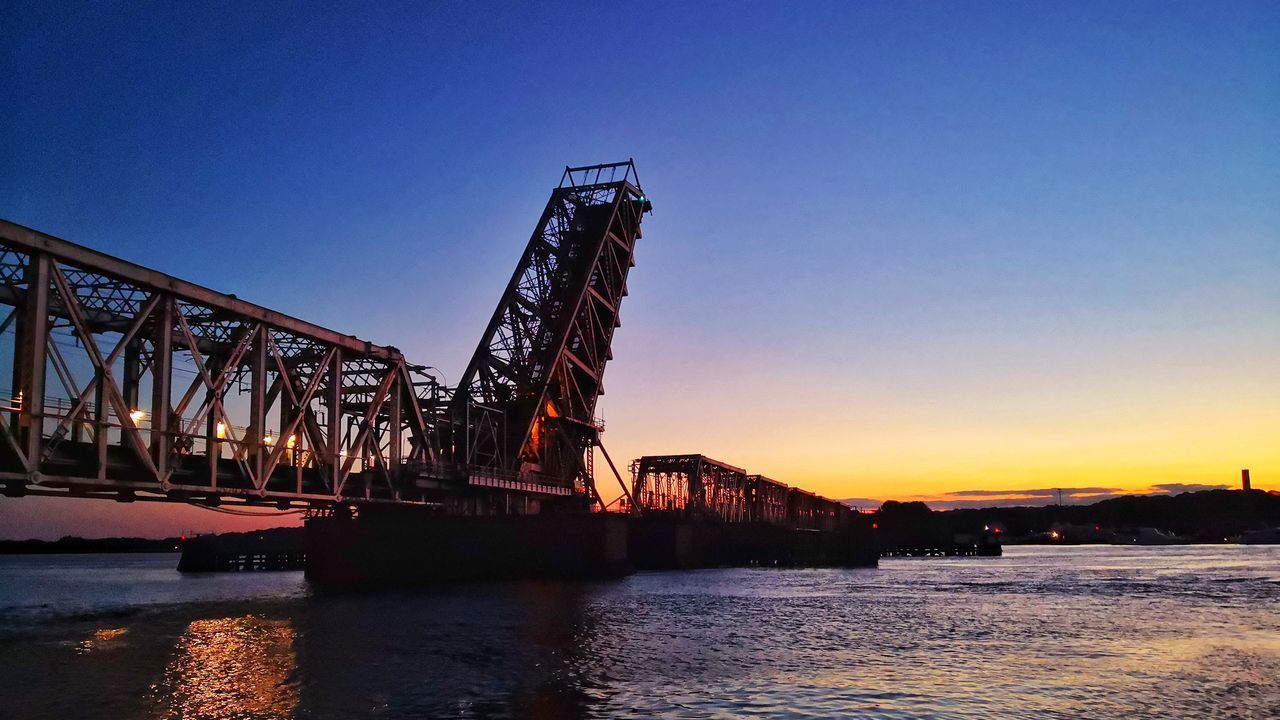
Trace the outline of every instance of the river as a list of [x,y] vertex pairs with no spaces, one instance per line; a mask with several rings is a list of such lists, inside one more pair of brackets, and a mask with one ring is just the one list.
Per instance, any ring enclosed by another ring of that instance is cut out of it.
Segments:
[[1280,546],[1152,546],[1010,547],[1003,558],[887,559],[879,569],[730,569],[638,574],[613,582],[476,584],[422,591],[338,595],[314,592],[299,573],[178,575],[175,555],[0,556],[0,718],[547,718],[610,717],[725,718],[1275,718],[1280,716]]

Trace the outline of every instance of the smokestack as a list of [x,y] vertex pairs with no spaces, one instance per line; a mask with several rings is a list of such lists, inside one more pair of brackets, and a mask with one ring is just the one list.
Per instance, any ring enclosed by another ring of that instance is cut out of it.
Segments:
[[1241,470],[1242,482],[1242,488],[1245,492],[1251,490],[1250,473],[1249,469],[1246,468]]

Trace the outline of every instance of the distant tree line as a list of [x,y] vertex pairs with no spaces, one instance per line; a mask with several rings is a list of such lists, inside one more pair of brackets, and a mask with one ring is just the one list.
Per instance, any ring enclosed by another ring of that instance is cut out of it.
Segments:
[[143,538],[86,538],[66,536],[54,541],[34,540],[0,540],[0,554],[42,554],[65,553],[129,553],[176,552],[180,543],[180,538],[149,539]]
[[1256,490],[1211,490],[1175,495],[1124,496],[1087,505],[1054,505],[1038,507],[999,507],[934,511],[922,502],[885,502],[874,516],[882,544],[887,547],[906,547],[930,541],[944,541],[959,533],[981,533],[984,528],[999,529],[1002,536],[1010,539],[1048,533],[1057,525],[1095,526],[1105,530],[1152,528],[1197,541],[1218,541],[1244,532],[1280,527],[1280,494]]

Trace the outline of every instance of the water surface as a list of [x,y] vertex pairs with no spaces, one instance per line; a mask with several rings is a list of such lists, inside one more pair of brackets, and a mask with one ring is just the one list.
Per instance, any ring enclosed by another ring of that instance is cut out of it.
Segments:
[[0,556],[0,718],[299,718],[522,717],[1213,718],[1276,718],[1280,702],[1280,546],[1008,548],[1004,558],[888,559],[879,569],[823,570],[736,569],[638,574],[617,582],[479,584],[427,591],[350,595],[315,594],[298,573],[178,575],[174,555]]

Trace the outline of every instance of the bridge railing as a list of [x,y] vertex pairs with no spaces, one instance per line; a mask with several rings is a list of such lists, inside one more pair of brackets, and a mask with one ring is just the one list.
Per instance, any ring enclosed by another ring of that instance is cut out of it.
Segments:
[[624,162],[610,163],[573,167],[566,167],[559,187],[587,187],[620,183],[625,183],[633,186],[637,189],[641,187],[633,159]]

